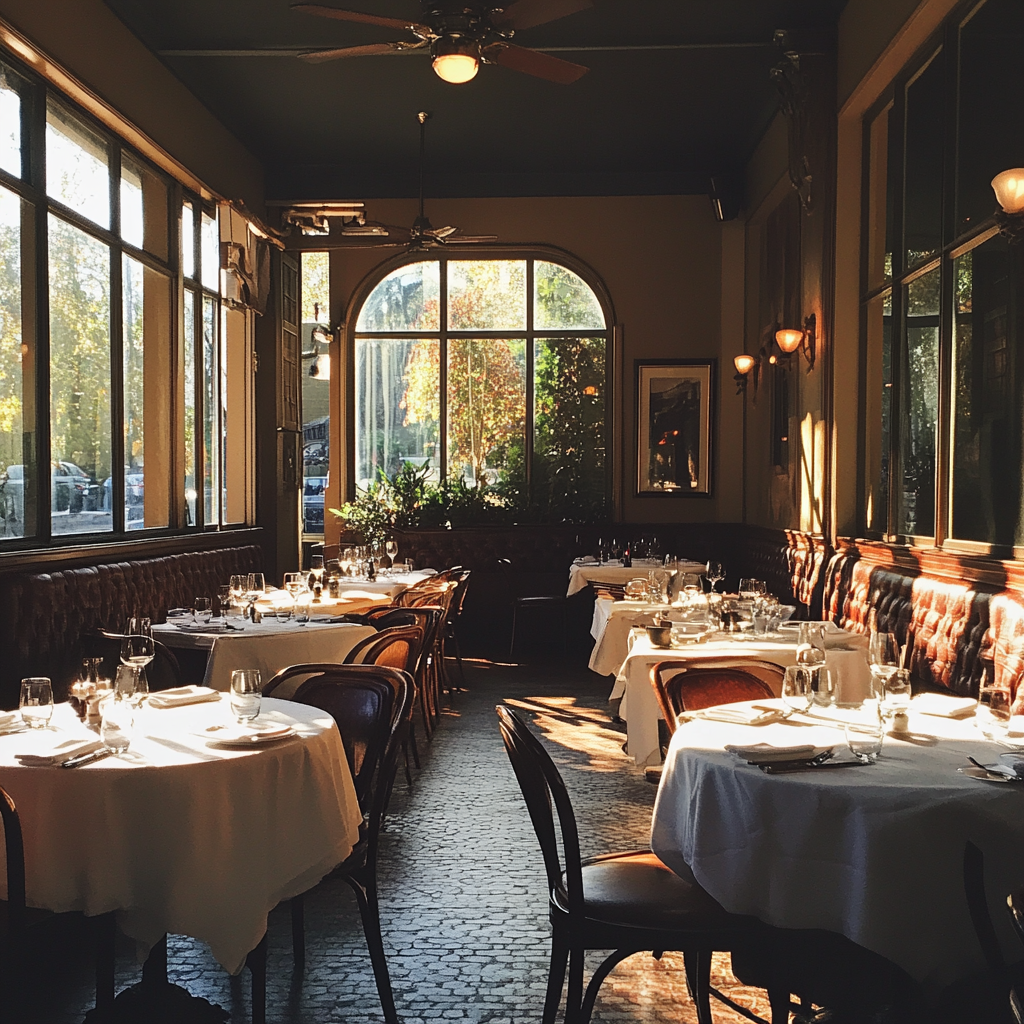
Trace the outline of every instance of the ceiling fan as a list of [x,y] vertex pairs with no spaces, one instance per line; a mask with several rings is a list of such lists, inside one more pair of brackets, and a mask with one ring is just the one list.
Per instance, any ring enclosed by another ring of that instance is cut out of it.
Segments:
[[350,57],[393,54],[411,51],[430,52],[433,69],[443,80],[456,84],[467,82],[477,75],[480,63],[493,63],[560,84],[571,84],[587,73],[589,68],[510,42],[516,31],[547,23],[592,7],[592,0],[514,0],[506,7],[493,7],[490,0],[421,0],[422,20],[417,22],[340,9],[315,3],[291,4],[292,10],[335,19],[362,23],[411,32],[415,39],[308,52],[300,55],[300,59],[315,63]]

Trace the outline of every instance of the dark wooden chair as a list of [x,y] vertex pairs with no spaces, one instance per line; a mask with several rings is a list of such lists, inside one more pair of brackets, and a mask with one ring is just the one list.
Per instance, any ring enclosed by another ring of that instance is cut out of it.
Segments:
[[513,571],[510,560],[506,558],[498,558],[499,568],[503,575],[512,606],[512,622],[509,652],[509,659],[513,658],[519,613],[531,611],[538,611],[556,615],[560,616],[563,656],[566,651],[566,598],[564,594],[523,595],[517,576]]
[[[412,721],[413,678],[402,670],[380,665],[347,665],[309,664],[289,667],[276,674],[263,692],[270,696],[285,681],[297,676],[305,676],[290,699],[330,712],[338,724],[364,819],[359,841],[351,854],[329,877],[340,877],[352,888],[356,896],[386,1024],[397,1024],[398,1020],[380,928],[376,869],[380,829],[387,810],[397,768],[397,756]],[[296,963],[305,961],[304,904],[302,895],[291,899],[293,951]]]
[[[30,943],[47,924],[61,915],[27,906],[25,856],[20,817],[12,797],[0,786],[0,819],[3,825],[6,862],[7,901],[0,901],[0,1005],[4,1010],[2,1019],[6,1021],[30,1021],[34,1019],[25,980],[31,973],[27,956]],[[113,1009],[116,929],[114,913],[107,913],[97,917],[92,921],[96,947],[96,1008],[99,1013],[111,1013]]]
[[[772,931],[752,917],[729,914],[696,883],[687,882],[668,868],[649,849],[581,859],[577,825],[567,790],[553,761],[520,718],[506,706],[497,708],[502,737],[540,842],[547,875],[552,936],[551,962],[542,1024],[554,1024],[568,964],[569,977],[565,1024],[588,1024],[600,985],[611,970],[626,957],[638,952],[683,951],[686,976],[700,1024],[711,1024],[710,973],[712,952],[768,946]],[[584,953],[591,949],[614,950],[596,969],[584,993],[583,984]],[[770,990],[774,1024],[789,1021],[789,992]],[[565,860],[560,860],[555,815]]]
[[[650,677],[669,735],[674,734],[677,724],[677,716],[684,711],[691,711],[723,704],[774,697],[773,690],[763,679],[746,669],[731,665],[717,665],[709,666],[705,663],[674,660],[656,663],[650,670]],[[772,665],[782,679],[782,670]]]

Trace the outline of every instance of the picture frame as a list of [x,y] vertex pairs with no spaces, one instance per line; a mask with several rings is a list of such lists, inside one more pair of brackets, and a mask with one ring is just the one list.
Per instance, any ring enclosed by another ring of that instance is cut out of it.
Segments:
[[714,403],[717,360],[635,360],[636,384],[637,496],[678,497],[710,497],[712,493],[712,478]]

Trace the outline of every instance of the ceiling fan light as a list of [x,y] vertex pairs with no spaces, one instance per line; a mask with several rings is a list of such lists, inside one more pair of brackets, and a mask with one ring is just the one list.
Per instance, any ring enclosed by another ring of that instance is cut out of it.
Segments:
[[436,39],[433,48],[433,70],[443,80],[453,84],[462,84],[473,79],[479,70],[480,61],[479,44],[471,40],[449,36]]

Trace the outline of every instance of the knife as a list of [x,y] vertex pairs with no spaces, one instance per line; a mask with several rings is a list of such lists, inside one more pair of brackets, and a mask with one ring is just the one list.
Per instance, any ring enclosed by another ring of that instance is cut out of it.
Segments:
[[114,751],[108,748],[104,748],[72,758],[59,764],[61,768],[75,768],[90,764],[100,760],[114,753]]
[[816,771],[821,770],[863,766],[870,762],[863,762],[859,761],[831,761],[823,763],[813,764],[802,763],[798,764],[759,764],[760,769],[767,774],[794,773],[804,771]]

